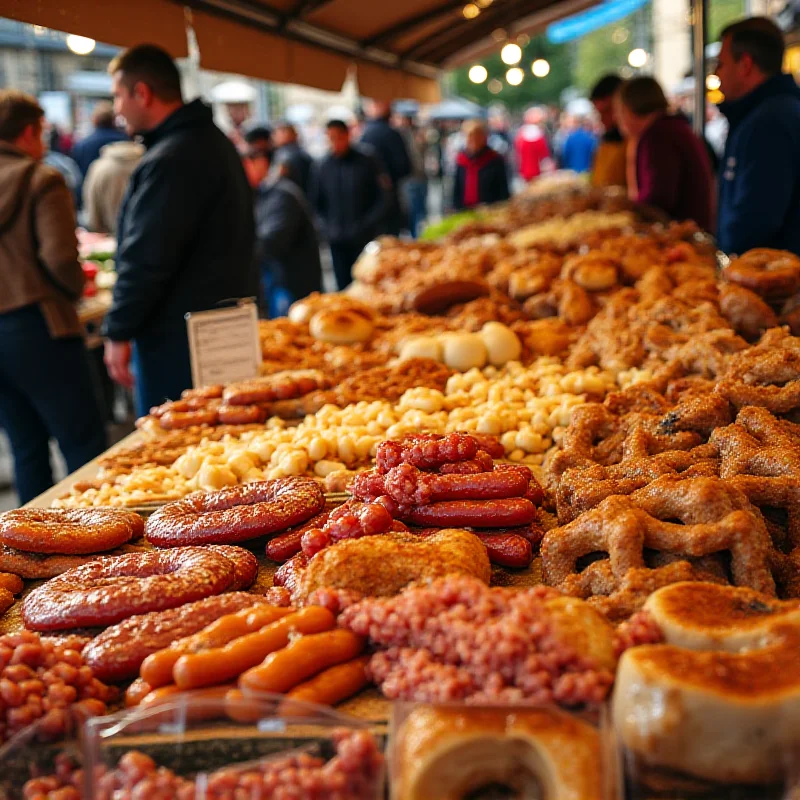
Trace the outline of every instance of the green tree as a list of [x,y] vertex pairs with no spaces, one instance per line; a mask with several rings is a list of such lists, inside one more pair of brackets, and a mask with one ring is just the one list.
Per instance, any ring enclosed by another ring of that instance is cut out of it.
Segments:
[[745,12],[745,5],[744,0],[711,0],[709,7],[708,32],[708,38],[709,42],[714,42],[719,40],[719,35],[722,29],[735,20],[744,16]]
[[601,76],[610,72],[617,72],[628,68],[628,55],[632,49],[639,47],[648,50],[651,37],[651,7],[649,2],[646,6],[626,17],[588,34],[575,43],[575,85],[587,94]]
[[[547,41],[543,34],[532,38],[522,49],[523,53],[519,66],[526,74],[520,86],[510,86],[504,78],[509,66],[502,63],[499,51],[478,62],[487,69],[488,77],[483,84],[475,84],[469,80],[468,71],[471,64],[456,70],[453,76],[453,86],[456,94],[485,106],[494,102],[501,102],[511,110],[520,110],[536,104],[558,104],[563,90],[572,85],[573,80],[569,45],[555,45]],[[531,63],[537,58],[545,58],[550,64],[550,73],[544,78],[536,78],[531,71]],[[488,84],[494,79],[501,80],[503,88],[499,94],[489,93]]]

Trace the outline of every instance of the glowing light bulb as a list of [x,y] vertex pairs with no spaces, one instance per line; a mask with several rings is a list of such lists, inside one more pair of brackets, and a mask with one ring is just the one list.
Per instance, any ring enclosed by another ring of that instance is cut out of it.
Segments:
[[534,76],[540,78],[546,77],[550,71],[550,65],[548,61],[540,58],[535,60],[532,64],[531,69]]
[[513,67],[506,72],[506,80],[509,84],[513,86],[517,86],[521,84],[523,80],[524,76],[523,70],[517,67]]
[[521,60],[522,52],[520,46],[515,43],[509,43],[504,45],[500,53],[502,62],[509,65],[517,64]]
[[488,74],[487,69],[482,65],[473,65],[468,72],[468,76],[470,81],[476,84],[480,84],[487,80]]
[[66,37],[66,46],[74,53],[80,55],[86,55],[90,53],[95,49],[96,41],[93,39],[86,37],[71,34]]
[[711,91],[715,91],[720,89],[721,83],[721,79],[715,74],[711,74],[706,77],[706,88]]
[[648,62],[648,54],[643,48],[634,48],[628,55],[628,62],[632,68],[641,68]]
[[469,3],[463,7],[462,12],[463,16],[467,19],[474,19],[479,15],[481,11],[479,7],[474,3]]

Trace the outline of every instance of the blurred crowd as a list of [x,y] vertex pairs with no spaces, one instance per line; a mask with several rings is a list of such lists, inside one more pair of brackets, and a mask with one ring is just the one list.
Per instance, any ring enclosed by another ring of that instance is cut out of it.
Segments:
[[222,132],[203,100],[184,101],[179,70],[165,50],[144,44],[123,52],[110,63],[114,104],[96,106],[91,134],[75,143],[47,124],[37,99],[13,89],[0,90],[0,424],[11,437],[19,495],[24,503],[52,484],[49,440],[55,437],[71,471],[100,453],[105,445],[103,422],[91,378],[76,306],[85,282],[76,247],[76,209],[84,226],[116,235],[116,284],[103,327],[107,371],[114,381],[133,390],[138,415],[192,387],[186,315],[238,298],[259,297],[264,314],[281,315],[292,301],[322,288],[322,243],[328,248],[338,289],[349,286],[352,266],[367,243],[382,234],[417,236],[431,212],[434,193],[441,197],[437,214],[503,201],[515,190],[559,168],[585,175],[595,186],[620,186],[634,200],[716,234],[720,248],[733,254],[761,246],[800,252],[800,88],[782,70],[784,44],[780,31],[766,18],[749,18],[725,28],[716,71],[726,98],[719,110],[727,121],[728,135],[712,111],[707,141],[696,137],[680,104],[671,103],[654,78],[602,76],[591,93],[589,113],[573,114],[534,106],[515,125],[506,113],[495,111],[486,119],[444,120],[422,126],[413,114],[393,114],[389,102],[367,101],[363,116],[326,122],[326,153],[312,159],[292,123],[246,125],[245,114],[232,119],[235,128]]

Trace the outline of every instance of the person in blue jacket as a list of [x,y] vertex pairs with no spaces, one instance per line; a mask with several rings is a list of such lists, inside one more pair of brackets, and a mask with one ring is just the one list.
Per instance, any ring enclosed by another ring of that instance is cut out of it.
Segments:
[[590,171],[594,160],[594,155],[598,145],[597,137],[589,128],[589,121],[585,119],[579,119],[577,128],[568,135],[564,143],[561,158],[561,167],[581,174]]
[[726,252],[740,254],[750,249],[763,247],[789,250],[800,255],[800,90],[791,75],[782,73],[784,42],[780,30],[767,18],[753,17],[734,23],[723,30],[717,71],[726,100],[719,107],[728,119],[730,128],[719,175],[718,241],[720,248]]

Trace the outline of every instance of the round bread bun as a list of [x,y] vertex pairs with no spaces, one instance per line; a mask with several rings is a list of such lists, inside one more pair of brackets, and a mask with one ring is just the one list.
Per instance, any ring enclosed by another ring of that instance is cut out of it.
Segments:
[[495,366],[500,367],[510,361],[519,360],[522,349],[521,341],[512,330],[500,322],[490,321],[483,326],[480,332],[480,336],[487,350],[489,363]]
[[290,321],[300,324],[307,324],[316,313],[325,310],[344,309],[357,311],[370,320],[374,319],[374,313],[372,309],[357,298],[339,293],[324,294],[319,292],[314,292],[307,296],[297,301],[290,306],[287,315]]
[[413,358],[427,358],[441,362],[443,359],[443,347],[440,339],[433,336],[415,336],[404,340],[401,344],[399,352],[399,356],[400,360],[407,360]]
[[604,794],[600,738],[597,730],[586,722],[555,709],[540,708],[505,710],[497,708],[416,706],[400,725],[398,730],[392,797],[396,800],[463,800],[491,787],[502,787],[509,791],[508,796],[554,800],[599,800]]
[[487,348],[479,334],[471,333],[454,333],[442,337],[443,343],[443,353],[444,363],[449,367],[458,371],[465,372],[473,368],[481,368],[486,365],[488,356]]
[[309,330],[312,336],[318,340],[333,344],[353,344],[365,342],[371,337],[374,331],[373,321],[355,308],[331,308],[333,309],[319,311],[310,319]]

